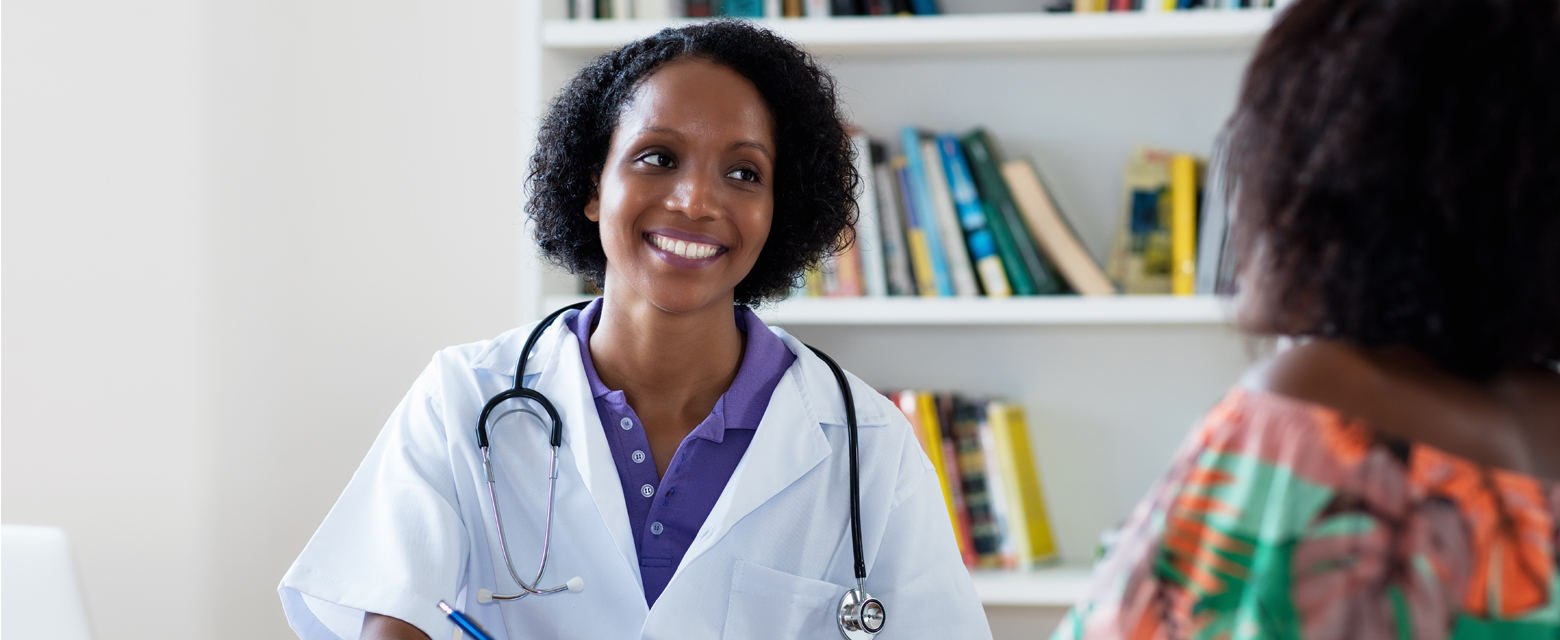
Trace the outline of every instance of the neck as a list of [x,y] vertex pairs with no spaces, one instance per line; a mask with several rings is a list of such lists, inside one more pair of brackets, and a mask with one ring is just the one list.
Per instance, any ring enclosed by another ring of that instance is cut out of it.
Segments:
[[669,312],[656,306],[625,285],[606,287],[598,325],[589,340],[592,360],[598,376],[608,388],[624,391],[631,406],[654,405],[689,415],[705,416],[734,380],[741,363],[746,339],[734,324],[732,295],[687,312]]

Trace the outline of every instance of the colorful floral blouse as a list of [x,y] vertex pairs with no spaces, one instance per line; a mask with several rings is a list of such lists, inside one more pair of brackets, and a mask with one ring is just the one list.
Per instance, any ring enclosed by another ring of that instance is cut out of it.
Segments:
[[1392,446],[1376,440],[1362,422],[1345,417],[1327,407],[1268,393],[1236,389],[1213,409],[1177,456],[1171,471],[1134,511],[1115,550],[1098,566],[1090,593],[1065,618],[1052,639],[1393,639],[1560,639],[1560,591],[1555,554],[1560,485],[1513,472],[1484,467],[1421,444]]

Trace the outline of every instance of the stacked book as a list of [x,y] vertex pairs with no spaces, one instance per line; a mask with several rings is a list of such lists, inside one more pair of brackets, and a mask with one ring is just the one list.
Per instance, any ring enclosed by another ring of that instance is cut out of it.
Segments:
[[1002,401],[967,397],[958,394],[903,390],[886,393],[907,417],[937,473],[964,564],[973,569],[1026,568],[1057,559],[1058,555],[1029,441],[1022,407]]

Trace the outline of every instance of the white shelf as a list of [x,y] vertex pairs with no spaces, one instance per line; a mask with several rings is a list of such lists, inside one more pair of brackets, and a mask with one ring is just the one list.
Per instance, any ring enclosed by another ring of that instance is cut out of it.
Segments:
[[[902,17],[843,17],[824,19],[766,19],[758,21],[816,54],[856,53],[942,55],[952,53],[1004,54],[1030,52],[1149,51],[1217,51],[1250,49],[1273,22],[1272,10],[1237,10],[1229,11],[1189,11],[1162,13],[1095,13],[1091,14],[1049,13],[979,14]],[[542,26],[542,45],[547,50],[599,53],[690,20],[644,21],[548,20]]]
[[1063,566],[1025,571],[976,571],[971,574],[978,595],[983,605],[994,606],[1025,606],[1070,607],[1084,596],[1089,585],[1092,573],[1090,568],[1085,566]]
[[[1222,300],[1211,296],[1176,297],[1172,296],[1111,296],[1107,297],[1043,296],[1005,299],[977,298],[928,298],[906,297],[829,299],[825,298],[796,298],[761,308],[756,313],[768,323],[779,325],[955,326],[978,325],[1215,325],[1227,322]],[[544,309],[549,311],[587,298],[583,296],[546,296],[543,301]]]

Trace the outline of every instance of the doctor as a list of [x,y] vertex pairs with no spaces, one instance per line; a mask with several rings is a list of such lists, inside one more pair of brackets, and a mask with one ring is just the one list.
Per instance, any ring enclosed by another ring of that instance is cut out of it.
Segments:
[[[446,599],[499,638],[838,638],[840,596],[855,586],[847,416],[841,388],[826,363],[785,332],[765,326],[745,305],[784,297],[803,269],[837,247],[853,216],[856,182],[830,76],[793,44],[744,22],[714,22],[668,30],[595,59],[560,93],[543,122],[531,167],[529,211],[544,255],[601,286],[604,296],[542,329],[521,381],[551,399],[564,425],[542,588],[578,578],[584,589],[480,603],[478,592],[520,593],[503,556],[505,547],[521,580],[532,580],[541,564],[548,519],[551,425],[533,402],[507,401],[489,422],[494,491],[504,526],[500,540],[475,431],[487,399],[513,386],[520,351],[535,325],[439,353],[397,408],[338,502],[282,581],[280,591],[289,621],[301,638],[443,639],[455,632],[435,604]],[[870,387],[847,374],[859,424],[861,537],[867,589],[888,611],[880,638],[990,638],[984,614],[957,552],[938,480],[901,413]]]

